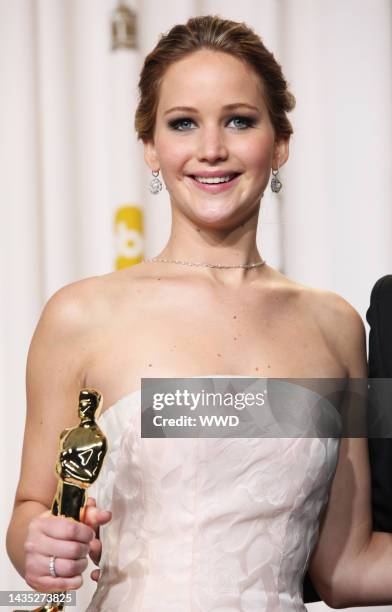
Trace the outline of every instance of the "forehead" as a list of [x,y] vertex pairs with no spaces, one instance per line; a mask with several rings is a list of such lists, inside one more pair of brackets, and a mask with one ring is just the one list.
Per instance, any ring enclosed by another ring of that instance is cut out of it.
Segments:
[[265,106],[262,82],[256,72],[246,63],[229,54],[204,49],[191,54],[169,66],[162,79],[159,94],[158,112],[163,112],[170,107],[179,106],[193,106],[202,107],[209,104],[218,104],[222,106],[230,103],[247,102],[260,107]]

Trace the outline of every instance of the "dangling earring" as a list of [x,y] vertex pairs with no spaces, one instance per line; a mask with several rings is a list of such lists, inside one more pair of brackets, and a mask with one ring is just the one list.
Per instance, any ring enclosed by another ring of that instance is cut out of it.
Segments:
[[279,179],[278,177],[279,171],[279,166],[277,170],[272,169],[272,172],[273,176],[271,180],[271,190],[275,193],[279,193],[279,192],[282,187],[282,183]]
[[159,193],[162,189],[162,182],[159,177],[159,170],[157,171],[152,171],[153,178],[150,180],[149,187],[150,192],[155,195]]

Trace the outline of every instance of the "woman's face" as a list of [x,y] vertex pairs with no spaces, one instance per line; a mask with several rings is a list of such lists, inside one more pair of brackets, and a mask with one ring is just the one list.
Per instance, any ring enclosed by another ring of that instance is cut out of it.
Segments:
[[202,49],[169,66],[162,80],[153,142],[145,143],[145,158],[151,169],[160,169],[174,207],[200,224],[218,228],[223,228],[247,219],[257,210],[261,198],[270,178],[271,167],[283,166],[288,154],[288,145],[287,141],[275,142],[275,136],[264,99],[260,79],[252,68],[229,54]]

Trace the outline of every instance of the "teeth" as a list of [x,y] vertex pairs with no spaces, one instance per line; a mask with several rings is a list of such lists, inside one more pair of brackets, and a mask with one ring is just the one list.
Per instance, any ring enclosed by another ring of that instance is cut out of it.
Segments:
[[209,184],[214,184],[226,182],[230,181],[233,177],[235,175],[228,175],[230,176],[218,177],[211,177],[211,178],[195,176],[194,178],[199,182]]

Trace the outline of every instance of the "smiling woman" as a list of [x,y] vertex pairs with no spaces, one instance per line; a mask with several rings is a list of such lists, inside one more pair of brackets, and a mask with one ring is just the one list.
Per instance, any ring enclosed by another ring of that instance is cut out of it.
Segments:
[[[146,59],[139,83],[141,94],[140,103],[136,113],[135,125],[139,136],[145,144],[145,158],[152,171],[162,170],[162,176],[171,195],[174,216],[187,214],[200,224],[207,223],[222,228],[233,222],[237,222],[240,215],[252,216],[258,213],[258,206],[269,179],[271,168],[278,169],[286,162],[288,154],[288,139],[293,130],[285,112],[293,108],[295,101],[288,89],[279,65],[257,36],[243,24],[201,18],[188,21],[187,26],[177,26],[162,38],[154,50]],[[205,194],[222,197],[205,198]]]
[[145,159],[153,172],[161,169],[163,178],[171,196],[173,215],[178,218],[185,214],[199,224],[222,229],[231,227],[241,218],[257,215],[260,200],[268,183],[272,167],[276,168],[284,164],[288,155],[288,140],[278,136],[270,117],[260,78],[248,64],[231,54],[213,49],[203,48],[178,59],[165,69],[165,75],[157,91],[159,98],[156,109],[153,138],[145,141]]
[[[391,603],[392,537],[386,533],[373,533],[370,509],[367,446],[363,439],[289,438],[148,439],[140,437],[140,380],[144,378],[219,377],[306,378],[358,378],[367,376],[364,326],[359,316],[347,302],[335,294],[300,285],[266,264],[257,249],[256,234],[260,204],[271,175],[288,160],[291,126],[286,113],[295,106],[280,67],[257,35],[244,24],[208,16],[192,19],[165,34],[145,61],[140,78],[140,102],[136,115],[136,129],[144,147],[146,161],[153,173],[161,171],[169,193],[172,211],[172,229],[168,243],[159,255],[130,268],[65,286],[48,301],[30,345],[27,370],[28,409],[21,475],[8,536],[8,554],[29,585],[41,590],[61,590],[80,587],[88,550],[100,566],[98,586],[88,611],[161,612],[262,612],[305,610],[301,585],[308,566],[320,596],[331,606]],[[74,403],[81,385],[99,389],[106,400],[101,425],[112,446],[96,494],[86,513],[86,525],[71,526],[64,518],[47,516],[57,483],[51,469],[57,452],[57,433],[74,421]],[[107,523],[97,539],[91,531]]]

